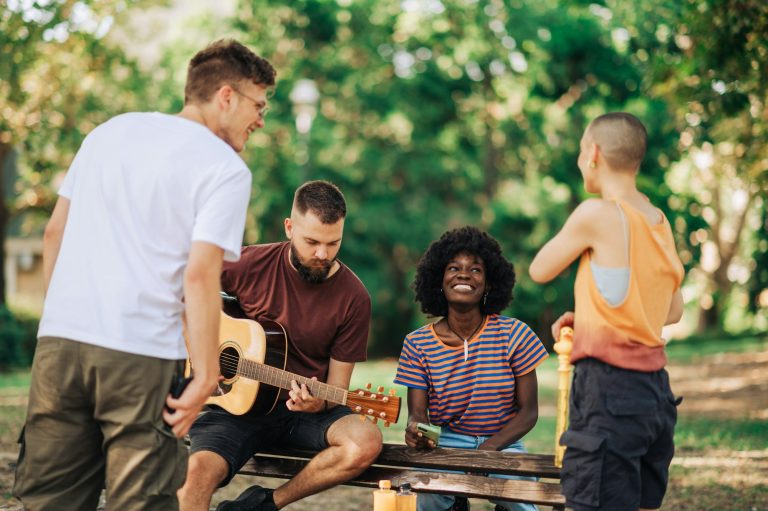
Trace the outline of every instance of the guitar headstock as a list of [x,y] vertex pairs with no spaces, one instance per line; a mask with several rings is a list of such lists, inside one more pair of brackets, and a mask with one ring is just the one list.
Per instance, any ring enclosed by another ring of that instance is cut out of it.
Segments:
[[382,386],[377,387],[377,392],[371,391],[371,385],[367,384],[365,389],[359,389],[348,392],[346,405],[356,413],[372,418],[375,424],[378,420],[384,421],[384,426],[387,427],[393,423],[397,423],[399,417],[400,407],[400,398],[395,395],[394,389],[392,389],[386,395]]

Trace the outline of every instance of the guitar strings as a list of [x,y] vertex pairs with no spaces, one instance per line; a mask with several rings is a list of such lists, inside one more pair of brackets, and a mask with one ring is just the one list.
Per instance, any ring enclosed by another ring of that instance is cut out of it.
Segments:
[[[341,403],[341,398],[337,397],[340,392],[342,396],[348,392],[339,388],[338,390],[330,385],[298,375],[287,374],[279,375],[278,373],[277,377],[286,387],[291,380],[296,380],[299,384],[304,383],[312,390],[316,392],[318,397],[334,400]],[[240,360],[255,363],[239,356],[230,354],[225,352],[219,352],[220,368],[225,372],[231,372],[236,374],[240,366]],[[277,372],[284,372],[284,370],[260,363],[266,371],[274,373]]]
[[[282,369],[276,368],[263,363],[251,361],[242,357],[224,352],[220,352],[219,356],[220,366],[221,370],[237,374],[241,360],[247,363],[258,364],[262,366],[266,371],[274,373],[288,373],[277,376],[285,386],[291,380],[295,380],[300,383],[304,383],[311,387],[318,387],[315,389],[310,389],[317,392],[317,396],[326,399],[330,399],[340,403],[343,401],[339,398],[332,398],[329,392],[345,394],[350,393],[343,389],[334,387],[330,385],[298,375],[291,374]],[[321,395],[325,393],[325,398]]]

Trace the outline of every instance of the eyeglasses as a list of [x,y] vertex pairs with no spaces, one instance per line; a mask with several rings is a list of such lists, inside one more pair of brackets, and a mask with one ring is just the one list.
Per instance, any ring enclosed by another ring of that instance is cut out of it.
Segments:
[[269,111],[269,107],[266,105],[260,106],[263,102],[258,101],[250,96],[242,92],[234,87],[230,86],[235,92],[244,97],[252,101],[253,102],[259,116],[263,120]]

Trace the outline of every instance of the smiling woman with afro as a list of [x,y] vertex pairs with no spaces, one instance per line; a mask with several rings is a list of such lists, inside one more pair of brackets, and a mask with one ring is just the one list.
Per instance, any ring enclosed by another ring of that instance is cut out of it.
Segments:
[[416,294],[415,300],[421,303],[421,311],[431,316],[446,316],[448,305],[442,289],[443,276],[447,264],[456,254],[465,253],[477,256],[485,263],[486,279],[490,289],[480,306],[483,314],[498,314],[508,306],[512,299],[512,292],[516,279],[513,265],[503,256],[500,245],[493,237],[471,225],[445,232],[437,241],[432,243],[419,261],[413,286]]
[[[538,388],[536,368],[547,356],[546,350],[534,332],[522,321],[499,314],[511,301],[515,278],[514,266],[503,256],[499,243],[489,235],[474,227],[468,226],[447,232],[430,245],[418,264],[414,285],[416,297],[424,313],[438,318],[407,335],[404,341],[394,382],[407,387],[408,413],[405,442],[408,447],[426,449],[441,447],[513,452],[525,452],[522,437],[534,427],[538,418]],[[455,496],[438,494],[418,494],[418,509],[467,509]],[[535,507],[529,504],[494,501],[497,511],[534,511]],[[431,438],[425,437],[423,431],[434,433]],[[501,475],[506,478],[521,478],[517,476]]]

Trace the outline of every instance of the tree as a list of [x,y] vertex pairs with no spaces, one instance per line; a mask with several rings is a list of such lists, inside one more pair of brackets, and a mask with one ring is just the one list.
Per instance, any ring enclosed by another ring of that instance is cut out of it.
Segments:
[[[305,1],[287,5],[283,1],[242,1],[234,24],[241,37],[276,63],[279,81],[273,102],[279,110],[256,140],[267,149],[251,159],[257,184],[254,208],[263,213],[250,241],[282,237],[278,220],[290,206],[289,188],[300,183],[303,163],[294,159],[296,142],[287,105],[292,83],[299,78],[314,78],[321,92],[320,113],[311,132],[309,178],[328,178],[343,187],[351,206],[341,258],[357,271],[371,293],[375,305],[372,354],[395,354],[406,331],[424,322],[413,303],[410,286],[416,262],[429,243],[447,229],[473,223],[496,235],[518,268],[519,280],[513,314],[531,323],[544,335],[549,319],[571,304],[571,282],[565,279],[544,290],[528,282],[524,271],[536,250],[560,226],[581,195],[580,177],[574,166],[581,132],[590,118],[608,109],[628,109],[646,116],[662,144],[660,152],[669,151],[671,128],[659,112],[665,105],[644,98],[639,88],[641,77],[629,54],[612,40],[608,26],[586,6],[561,7],[554,1],[526,4],[515,2],[341,2]],[[660,177],[661,165],[653,159],[648,172]]]
[[[768,187],[768,68],[768,4],[759,0],[690,0],[674,2],[660,0],[630,7],[621,2],[608,2],[631,27],[637,60],[646,75],[645,86],[647,94],[665,100],[670,106],[680,137],[678,142],[683,158],[673,168],[667,180],[674,194],[668,199],[678,221],[676,226],[682,240],[681,254],[691,271],[690,282],[697,284],[696,298],[700,309],[699,330],[723,329],[726,309],[757,309],[757,298],[767,284],[763,273],[758,272],[752,249],[765,245],[766,229],[761,227]],[[743,304],[738,297],[746,297],[743,287],[751,288],[752,302]]]
[[[103,38],[120,12],[122,2],[115,0],[97,2],[66,0],[53,2],[31,2],[9,1],[0,12],[0,77],[0,87],[0,169],[16,147],[19,153],[19,175],[10,194],[4,191],[0,179],[0,199],[11,195],[16,197],[9,202],[0,200],[0,240],[5,241],[6,227],[11,216],[30,213],[28,224],[43,223],[55,201],[56,176],[66,169],[83,138],[94,127],[114,114],[142,106],[144,95],[134,93],[142,88],[141,76],[134,63],[128,59],[120,49],[106,45]],[[0,272],[0,305],[5,301],[4,273]],[[4,243],[0,243],[0,267],[4,267]],[[28,230],[40,230],[35,225],[27,225]]]

